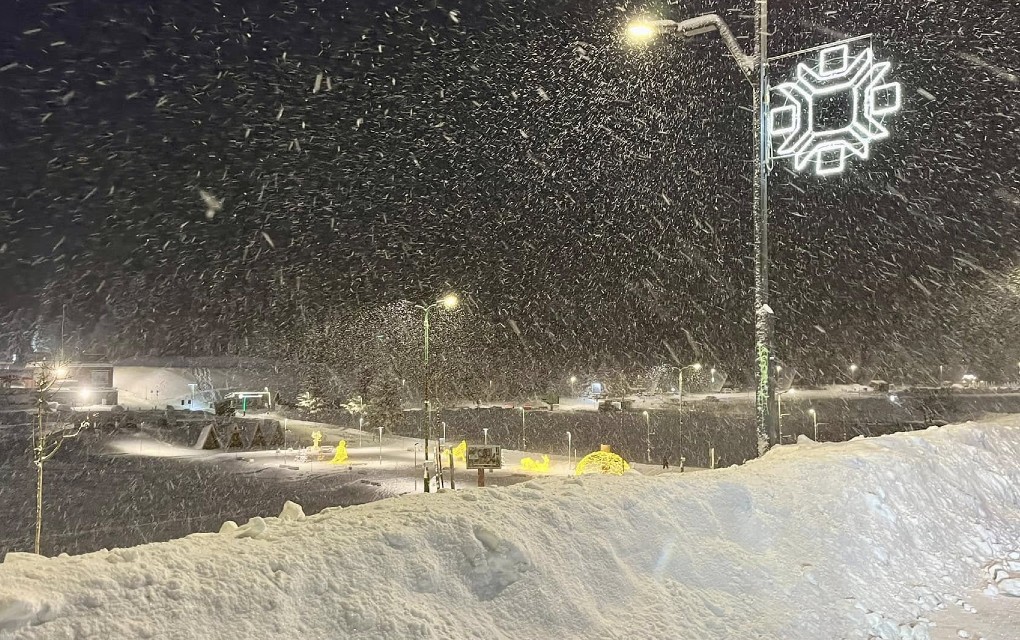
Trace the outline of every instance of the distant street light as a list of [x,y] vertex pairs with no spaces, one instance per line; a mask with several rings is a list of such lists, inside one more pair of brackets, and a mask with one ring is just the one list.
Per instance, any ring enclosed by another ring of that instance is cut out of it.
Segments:
[[488,428],[483,428],[483,441],[486,446],[488,443]]
[[808,411],[812,418],[813,424],[814,441],[818,443],[818,428],[817,413],[814,408],[810,408]]
[[429,363],[429,347],[430,315],[433,310],[440,307],[450,310],[458,307],[459,299],[455,294],[451,293],[427,306],[416,305],[417,308],[423,311],[424,345],[424,366],[423,397],[426,414],[426,427],[425,432],[424,455],[425,460],[429,460],[429,441],[432,430],[432,406],[430,396]]
[[714,367],[710,369],[711,379],[711,383],[715,385],[715,378],[716,370]]
[[858,369],[858,365],[854,364],[851,364],[849,370],[850,368],[851,377],[852,381],[856,382],[856,373]]
[[568,473],[572,465],[572,435],[570,431],[567,431],[566,433],[568,444],[568,457],[567,455]]
[[418,448],[422,444],[416,441],[414,444],[414,465],[412,475],[414,478],[414,490],[417,491],[417,460]]
[[645,419],[646,425],[646,463],[649,464],[651,463],[651,441],[650,439],[652,434],[650,430],[650,417],[649,412],[646,410],[642,412]]
[[522,451],[526,449],[526,434],[525,411],[525,407],[523,406],[521,407],[522,417]]
[[683,367],[675,367],[678,371],[678,399],[679,407],[678,430],[679,452],[681,458],[683,458],[683,444],[682,440],[683,432],[683,374],[684,370],[689,369],[696,371],[700,371],[703,366],[699,363],[694,363]]
[[782,427],[782,419],[784,415],[782,412],[782,395],[795,392],[795,389],[791,387],[785,391],[777,393],[777,410],[779,441],[782,445],[782,436],[783,432]]

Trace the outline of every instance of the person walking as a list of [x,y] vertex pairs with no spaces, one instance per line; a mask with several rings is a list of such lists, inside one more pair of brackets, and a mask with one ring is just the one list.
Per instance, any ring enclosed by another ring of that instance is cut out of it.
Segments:
[[669,469],[669,463],[668,458],[667,456],[663,456],[662,463],[662,468],[665,469]]

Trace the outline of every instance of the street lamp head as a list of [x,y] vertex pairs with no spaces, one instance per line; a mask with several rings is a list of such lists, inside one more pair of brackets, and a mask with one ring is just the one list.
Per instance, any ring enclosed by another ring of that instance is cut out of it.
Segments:
[[626,33],[627,39],[633,43],[643,43],[652,40],[658,33],[657,29],[651,22],[642,20],[633,21],[627,26]]
[[641,413],[646,417],[650,416],[649,415],[648,411],[646,410]]
[[577,377],[575,376],[571,376],[570,378],[570,382],[571,384],[575,384],[577,381]]
[[850,371],[852,372],[856,372],[856,371],[858,368],[859,367],[855,364],[851,364],[850,367]]
[[691,365],[692,369],[696,371],[700,371],[702,369],[702,365],[699,363],[695,363]]
[[816,411],[814,408],[810,408],[808,411],[809,415],[814,416],[816,415]]
[[450,293],[443,297],[441,301],[442,305],[447,309],[452,309],[456,308],[459,304],[459,299],[457,295],[453,293]]

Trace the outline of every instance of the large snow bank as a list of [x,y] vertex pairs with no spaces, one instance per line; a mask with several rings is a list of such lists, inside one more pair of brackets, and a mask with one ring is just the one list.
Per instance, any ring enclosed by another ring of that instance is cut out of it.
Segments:
[[268,518],[180,540],[75,557],[33,560],[19,553],[0,566],[0,637],[51,638],[433,638],[769,638],[822,640],[840,638],[928,638],[928,612],[956,601],[964,589],[988,582],[1020,545],[1020,418],[842,443],[785,447],[743,467],[696,474],[545,479],[512,487],[404,497],[305,517],[292,505],[281,519]]

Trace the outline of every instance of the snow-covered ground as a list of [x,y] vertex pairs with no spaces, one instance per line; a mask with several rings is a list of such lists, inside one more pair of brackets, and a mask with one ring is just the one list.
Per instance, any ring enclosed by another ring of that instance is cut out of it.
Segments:
[[774,638],[778,639],[883,638],[1017,638],[1020,591],[1020,417],[841,443],[784,447],[746,466],[704,473],[539,479],[510,487],[411,495],[304,517],[291,506],[282,515],[166,543],[53,559],[11,553],[0,567],[0,638],[222,638],[226,637],[375,638]]

